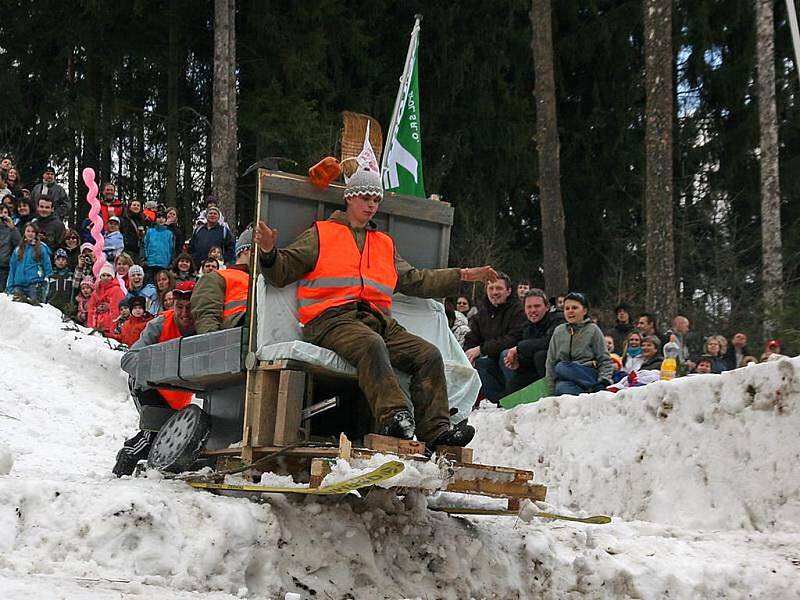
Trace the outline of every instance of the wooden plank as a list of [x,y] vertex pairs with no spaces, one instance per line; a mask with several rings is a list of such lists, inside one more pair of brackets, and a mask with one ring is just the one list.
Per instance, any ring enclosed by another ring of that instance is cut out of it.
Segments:
[[250,442],[247,446],[265,446],[274,444],[275,426],[277,411],[279,381],[280,373],[257,370],[254,373],[255,380],[248,404],[249,412]]
[[490,476],[497,479],[504,474],[509,481],[524,482],[534,480],[534,472],[529,470],[524,470],[501,466],[487,465],[466,462],[455,464],[455,473],[457,478],[461,478],[470,477],[479,478],[481,472],[487,473],[487,477]]
[[[283,446],[295,443],[300,439],[301,416],[305,391],[306,374],[301,371],[283,370],[276,374],[278,378],[278,385],[274,423],[274,434],[272,443],[277,446]],[[261,371],[265,373],[271,373],[268,371]]]
[[473,449],[469,448],[445,446],[439,446],[436,450],[437,454],[446,458],[446,459],[460,463],[471,463],[473,459]]
[[385,436],[376,434],[368,434],[364,436],[364,445],[369,449],[382,453],[387,452],[403,455],[425,454],[425,446],[424,442],[413,440],[405,440],[389,436]]
[[446,491],[503,498],[525,498],[537,501],[545,499],[547,486],[512,481],[505,482],[488,479],[466,479],[449,482]]
[[331,472],[331,463],[329,459],[314,458],[311,463],[310,472],[309,486],[313,488],[320,487],[322,480]]
[[344,432],[341,432],[339,439],[339,458],[349,461],[352,457],[352,444]]

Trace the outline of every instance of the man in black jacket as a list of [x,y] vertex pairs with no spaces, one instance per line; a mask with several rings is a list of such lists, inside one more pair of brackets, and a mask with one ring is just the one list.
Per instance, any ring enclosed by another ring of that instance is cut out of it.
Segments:
[[514,372],[506,367],[504,362],[506,350],[515,346],[522,336],[527,320],[521,304],[514,294],[509,276],[503,273],[498,273],[498,279],[486,286],[487,301],[484,307],[470,319],[470,332],[466,336],[464,346],[467,357],[477,370],[481,380],[483,396],[496,403],[504,396],[507,384],[513,377]]
[[507,393],[512,393],[544,377],[546,360],[550,340],[556,327],[565,322],[562,311],[557,309],[551,313],[548,299],[543,290],[534,288],[528,291],[525,296],[524,307],[525,314],[529,322],[525,329],[522,340],[514,347],[508,350],[505,359],[505,366],[515,371],[514,375],[507,387]]

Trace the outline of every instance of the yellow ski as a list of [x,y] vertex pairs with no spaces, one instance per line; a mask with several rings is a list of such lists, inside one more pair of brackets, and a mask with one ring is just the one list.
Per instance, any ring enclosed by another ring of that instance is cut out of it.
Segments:
[[265,493],[287,493],[311,495],[336,495],[345,494],[390,479],[404,470],[404,463],[397,461],[389,461],[374,470],[340,482],[316,488],[300,488],[268,487],[253,485],[244,485],[196,482],[186,482],[191,486],[199,489],[233,491]]

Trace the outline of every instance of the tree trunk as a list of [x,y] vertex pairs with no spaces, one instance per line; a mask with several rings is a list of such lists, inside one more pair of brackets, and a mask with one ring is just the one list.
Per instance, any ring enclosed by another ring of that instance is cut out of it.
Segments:
[[539,183],[543,246],[543,262],[545,289],[550,296],[562,295],[568,291],[568,274],[564,228],[565,219],[560,187],[560,153],[557,123],[553,60],[551,0],[532,0],[530,15],[533,32],[531,45],[533,52],[535,79],[536,119],[536,138],[539,172]]
[[649,311],[658,312],[662,323],[677,314],[677,292],[674,248],[672,134],[673,110],[672,0],[644,0],[645,71],[646,97],[646,273],[646,307]]
[[225,219],[233,228],[236,224],[236,193],[237,147],[235,69],[236,58],[235,49],[235,0],[215,0],[214,52],[213,112],[212,135],[212,169],[213,191]]
[[761,224],[763,277],[762,286],[764,309],[764,335],[769,338],[775,331],[775,312],[780,310],[783,304],[781,223],[780,204],[778,133],[775,92],[774,45],[774,23],[772,0],[756,0],[758,96],[760,143]]
[[178,98],[179,66],[177,11],[176,0],[169,0],[169,36],[167,79],[167,164],[165,200],[168,206],[175,206],[177,195],[178,136]]

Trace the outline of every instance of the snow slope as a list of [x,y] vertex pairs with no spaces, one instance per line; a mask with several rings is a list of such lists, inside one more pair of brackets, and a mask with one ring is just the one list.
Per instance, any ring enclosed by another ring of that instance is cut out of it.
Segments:
[[549,485],[548,499],[554,510],[610,514],[618,518],[609,526],[595,526],[489,517],[454,518],[428,510],[426,503],[447,503],[445,495],[430,499],[414,493],[401,499],[383,490],[370,493],[367,499],[266,496],[264,502],[215,496],[157,477],[115,480],[109,473],[117,448],[135,430],[136,418],[118,362],[120,354],[104,340],[63,325],[55,309],[15,304],[0,294],[0,467],[0,598],[143,598],[284,598],[289,591],[303,598],[800,598],[800,561],[798,443],[798,359],[754,367],[728,375],[687,379],[623,393],[553,399],[511,411],[479,410],[471,418],[480,429],[474,444],[479,461],[536,468],[536,479]]

